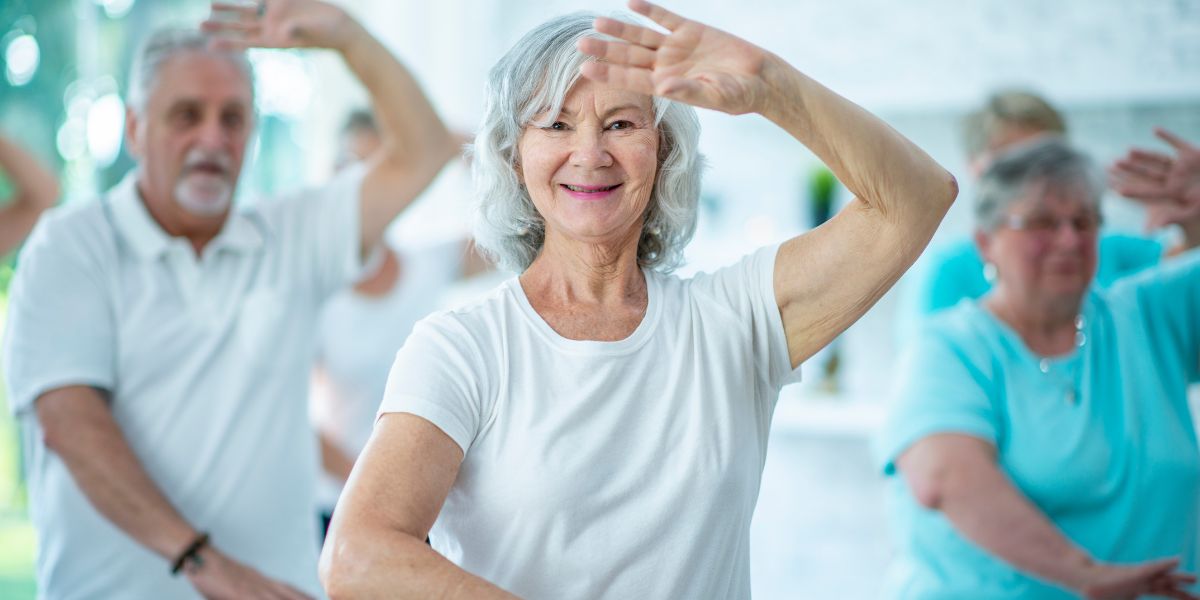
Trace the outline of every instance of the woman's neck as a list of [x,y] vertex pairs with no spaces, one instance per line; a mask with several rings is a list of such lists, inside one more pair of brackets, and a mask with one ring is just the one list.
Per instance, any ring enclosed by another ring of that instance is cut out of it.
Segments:
[[532,307],[552,329],[565,338],[575,340],[619,341],[632,335],[644,318],[649,305],[647,282],[637,261],[637,239],[625,244],[589,245],[549,237],[538,257],[519,279],[521,285]]
[[1069,353],[1076,345],[1077,319],[1081,311],[1082,297],[1065,298],[1043,301],[1026,298],[1018,299],[998,288],[983,302],[987,309],[1017,332],[1029,349],[1042,356],[1054,356]]
[[539,296],[556,304],[578,303],[606,306],[621,306],[641,302],[644,306],[646,285],[637,261],[637,237],[606,244],[587,244],[561,238],[550,233],[540,254],[520,278],[523,286],[528,290],[536,290]]

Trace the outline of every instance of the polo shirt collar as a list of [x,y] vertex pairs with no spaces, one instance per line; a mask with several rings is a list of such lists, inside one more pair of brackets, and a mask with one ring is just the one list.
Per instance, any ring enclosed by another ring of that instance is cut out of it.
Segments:
[[[137,172],[134,168],[108,193],[115,223],[120,233],[140,258],[151,260],[163,255],[172,244],[172,238],[153,218],[146,207],[137,188]],[[228,249],[237,252],[251,252],[262,248],[265,241],[264,232],[256,222],[243,212],[235,209],[231,211],[221,230],[205,249],[206,254],[215,250]]]

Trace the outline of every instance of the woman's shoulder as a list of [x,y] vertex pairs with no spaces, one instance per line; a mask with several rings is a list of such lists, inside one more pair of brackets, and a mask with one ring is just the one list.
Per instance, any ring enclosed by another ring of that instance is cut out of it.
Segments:
[[483,341],[495,335],[499,324],[517,309],[517,301],[513,294],[512,285],[516,277],[502,282],[486,292],[431,313],[419,321],[413,331],[412,336],[448,336],[456,338],[465,336],[479,341]]
[[1200,278],[1200,249],[1192,249],[1165,260],[1156,265],[1120,279],[1108,288],[1096,293],[1102,301],[1115,306],[1135,305],[1148,299],[1153,301],[1163,296],[1165,301],[1179,301],[1178,294],[1196,286]]
[[924,318],[914,341],[918,347],[936,346],[956,350],[961,353],[972,354],[976,351],[989,351],[993,341],[1002,335],[1000,328],[996,326],[995,320],[982,305],[978,299],[962,299],[954,306],[944,309]]

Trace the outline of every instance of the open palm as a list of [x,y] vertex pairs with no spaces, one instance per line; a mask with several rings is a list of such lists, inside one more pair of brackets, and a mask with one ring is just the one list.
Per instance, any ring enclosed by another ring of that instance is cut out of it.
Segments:
[[215,1],[212,5],[213,17],[202,24],[203,29],[218,36],[215,43],[221,48],[238,50],[252,47],[269,48],[300,48],[305,47],[338,48],[345,44],[351,34],[349,25],[351,21],[342,9],[327,3],[314,0],[265,0],[261,7]]
[[615,37],[617,41],[586,38],[579,43],[580,50],[601,60],[584,64],[583,74],[593,80],[644,94],[661,96],[696,106],[734,114],[760,111],[765,98],[765,85],[761,76],[768,54],[760,48],[726,32],[682,17],[644,0],[631,0],[629,5],[632,10],[647,17],[668,30],[666,34],[635,24],[599,17],[595,25],[598,32]]
[[1179,210],[1200,213],[1200,149],[1168,131],[1159,128],[1155,134],[1172,146],[1176,152],[1174,157],[1162,153],[1138,149],[1130,150],[1127,155],[1114,163],[1109,170],[1112,186],[1117,192],[1129,198],[1149,202],[1167,202]]

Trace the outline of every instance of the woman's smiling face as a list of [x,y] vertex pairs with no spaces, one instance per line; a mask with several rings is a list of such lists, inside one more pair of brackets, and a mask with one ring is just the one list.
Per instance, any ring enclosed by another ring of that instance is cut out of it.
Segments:
[[636,246],[653,188],[658,166],[659,134],[655,126],[652,99],[648,96],[616,89],[582,78],[570,90],[558,115],[538,114],[533,124],[527,125],[518,142],[518,174],[545,223],[547,239],[561,237],[587,244],[611,244],[629,240]]

